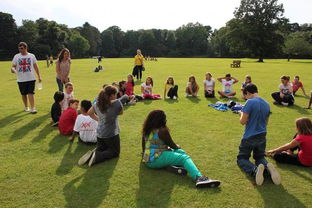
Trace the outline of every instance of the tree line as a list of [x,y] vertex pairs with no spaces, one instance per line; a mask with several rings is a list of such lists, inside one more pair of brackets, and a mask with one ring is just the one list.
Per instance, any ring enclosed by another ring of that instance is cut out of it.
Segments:
[[87,22],[80,27],[70,28],[66,25],[40,18],[35,21],[29,20],[23,20],[21,26],[17,26],[13,17],[11,14],[0,12],[0,60],[10,59],[17,51],[17,43],[21,41],[27,42],[30,50],[40,59],[45,59],[47,55],[57,56],[60,50],[65,47],[69,48],[73,58],[77,58],[97,56],[111,57],[133,57],[137,48],[141,49],[144,55],[156,57],[231,57],[238,58],[242,57],[257,58],[261,63],[264,58],[312,58],[312,24],[306,24],[290,23],[288,19],[283,16],[284,12],[283,4],[279,4],[277,0],[241,0],[240,6],[235,9],[233,18],[227,22],[225,26],[213,30],[211,26],[198,23],[190,23],[183,25],[175,30],[158,29],[122,31],[118,26],[112,26],[101,32],[98,29]]

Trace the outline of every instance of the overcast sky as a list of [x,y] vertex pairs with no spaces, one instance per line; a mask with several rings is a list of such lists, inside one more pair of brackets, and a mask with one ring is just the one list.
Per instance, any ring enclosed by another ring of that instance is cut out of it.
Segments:
[[[191,22],[199,22],[205,25],[209,25],[217,29],[225,25],[225,23],[233,17],[233,11],[239,6],[240,0],[157,0],[153,1],[147,0],[143,1],[137,0],[133,1],[127,0],[69,0],[0,0],[0,11],[12,14],[16,22],[20,26],[23,19],[35,20],[41,17],[74,27],[80,26],[86,21],[95,26],[102,31],[110,26],[117,25],[124,31],[132,29],[149,29],[153,28],[162,29],[175,29],[184,24]],[[305,23],[312,23],[312,0],[280,0],[279,2],[284,4],[285,11],[284,16],[290,19],[290,22]]]

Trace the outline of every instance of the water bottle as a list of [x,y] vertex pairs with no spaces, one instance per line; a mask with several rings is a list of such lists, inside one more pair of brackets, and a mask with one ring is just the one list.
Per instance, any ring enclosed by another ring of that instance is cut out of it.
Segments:
[[42,87],[42,82],[39,82],[38,85],[38,90],[42,90],[43,86]]

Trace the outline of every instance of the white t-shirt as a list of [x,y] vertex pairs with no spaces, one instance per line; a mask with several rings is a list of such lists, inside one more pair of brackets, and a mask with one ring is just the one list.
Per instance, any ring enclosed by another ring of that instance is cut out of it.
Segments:
[[279,86],[280,91],[281,90],[283,94],[292,94],[290,91],[291,86],[292,88],[292,83],[289,82],[286,87],[284,84],[283,86],[282,82]]
[[224,79],[222,79],[223,91],[223,92],[228,93],[232,92],[232,86],[234,82],[235,81],[231,80],[228,81]]
[[27,55],[23,55],[20,53],[15,55],[12,61],[13,64],[16,65],[16,68],[17,82],[24,82],[37,80],[36,79],[34,71],[34,64],[37,63],[37,60],[35,56],[31,53],[27,53]]
[[209,80],[204,80],[204,84],[206,85],[206,90],[209,91],[207,90],[212,91],[214,90],[213,87],[213,86],[215,82],[215,81],[212,77],[211,80],[207,81]]
[[92,119],[90,116],[86,116],[86,115],[81,114],[77,116],[74,127],[74,131],[79,132],[80,138],[82,141],[87,142],[92,142],[96,143],[97,141],[97,136],[96,131],[98,124],[98,122]]
[[74,95],[73,91],[71,94],[66,94],[68,93],[64,92],[64,98],[62,106],[62,110],[66,110],[64,109],[68,108],[68,106],[69,100],[75,98],[73,97]]
[[143,87],[144,94],[151,94],[152,86],[153,85],[146,85],[145,81],[144,83],[141,84],[141,87]]

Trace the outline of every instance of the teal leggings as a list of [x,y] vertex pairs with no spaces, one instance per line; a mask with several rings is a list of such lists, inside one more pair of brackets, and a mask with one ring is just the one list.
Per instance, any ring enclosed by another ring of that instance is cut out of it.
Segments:
[[202,175],[197,168],[190,157],[181,149],[177,149],[173,151],[166,151],[162,152],[160,156],[158,158],[151,162],[147,162],[146,165],[150,168],[163,168],[169,166],[181,166],[185,168],[190,175],[193,180],[195,180],[197,176],[202,176]]

